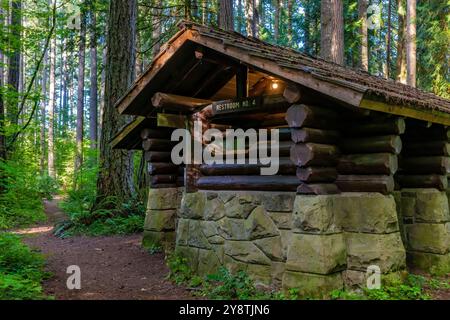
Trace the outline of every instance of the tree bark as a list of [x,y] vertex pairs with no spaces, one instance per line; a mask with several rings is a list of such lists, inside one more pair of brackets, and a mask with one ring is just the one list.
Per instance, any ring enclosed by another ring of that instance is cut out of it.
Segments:
[[79,57],[78,74],[77,97],[77,110],[76,133],[76,145],[75,168],[75,174],[80,169],[83,161],[83,138],[84,116],[84,108],[85,70],[86,29],[86,22],[85,13],[82,9],[81,25],[79,41]]
[[416,0],[407,0],[407,84],[414,87],[416,86]]
[[162,32],[161,9],[160,9],[162,5],[161,0],[154,0],[154,7],[152,11],[152,25],[153,27],[152,34],[153,47],[152,52],[154,58],[158,53],[159,53],[161,45],[161,34]]
[[360,43],[360,68],[368,72],[369,63],[368,52],[368,29],[367,18],[368,0],[358,0],[358,10],[359,18],[361,22],[360,33],[361,38]]
[[[48,173],[50,177],[54,179],[56,178],[55,161],[55,150],[54,145],[55,137],[54,133],[55,123],[56,92],[55,90],[56,82],[56,42],[56,35],[53,35],[51,41],[50,46],[49,67],[50,65],[49,76],[49,86],[48,109]],[[49,4],[52,5],[52,2],[57,0],[51,0]]]
[[323,59],[342,65],[344,64],[344,29],[343,6],[342,0],[321,0],[321,55]]
[[98,95],[97,60],[97,44],[96,21],[96,17],[95,8],[91,8],[90,14],[91,16],[90,41],[90,107],[90,128],[89,132],[90,132],[91,149],[95,150],[97,148],[98,138],[97,134],[98,120]]
[[233,6],[233,2],[229,0],[219,0],[219,19],[218,23],[219,27],[225,30],[230,31],[234,31],[234,23]]
[[247,28],[247,35],[250,36],[257,38],[259,37],[259,15],[258,11],[259,1],[261,0],[246,0],[246,6]]
[[105,106],[103,114],[101,138],[100,143],[100,164],[101,168],[97,183],[97,205],[106,197],[114,196],[123,201],[129,198],[135,193],[132,179],[132,153],[124,150],[112,150],[109,142],[121,127],[126,124],[129,119],[120,115],[114,107],[115,102],[127,91],[133,80],[134,76],[137,6],[137,0],[122,1],[118,0],[111,0],[110,5],[108,25],[105,90]]
[[[5,160],[6,158],[6,141],[4,133],[4,128],[5,112],[3,95],[0,89],[0,161]],[[0,88],[3,88],[5,84],[4,73],[4,55],[0,47]],[[0,7],[0,28],[3,29],[5,20],[4,17],[5,13],[2,7]]]
[[15,0],[11,2],[11,21],[10,19],[11,36],[14,42],[11,46],[11,54],[9,55],[8,68],[8,85],[14,95],[14,99],[8,105],[8,109],[7,111],[8,117],[11,123],[17,125],[19,116],[18,111],[18,100],[20,80],[20,71],[21,49],[21,42],[22,14],[21,15],[22,7],[22,0]]
[[406,32],[406,15],[405,0],[397,0],[398,8],[398,31],[397,50],[396,73],[396,80],[402,83],[406,84],[406,54],[405,49],[406,38],[405,40]]
[[273,0],[274,11],[274,42],[277,43],[279,42],[280,30],[280,0]]

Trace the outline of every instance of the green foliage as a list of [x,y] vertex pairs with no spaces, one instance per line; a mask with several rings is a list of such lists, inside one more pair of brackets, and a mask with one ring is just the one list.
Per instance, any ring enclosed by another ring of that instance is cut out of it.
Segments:
[[19,237],[14,235],[4,233],[0,233],[0,300],[29,300],[42,299],[46,298],[42,290],[41,283],[48,275],[43,271],[44,263],[43,257],[39,254],[33,252],[21,242]]
[[192,272],[190,268],[187,263],[187,259],[175,253],[172,253],[167,256],[166,261],[168,267],[170,271],[168,277],[169,279],[173,281],[177,284],[181,284],[186,283],[192,278]]
[[156,253],[161,253],[163,252],[163,248],[160,245],[152,244],[147,248],[148,253],[151,255],[158,254]]
[[130,234],[143,231],[144,220],[145,216],[145,207],[142,201],[137,198],[124,202],[120,199],[115,197],[109,197],[105,198],[98,204],[94,206],[96,200],[96,187],[97,175],[99,170],[96,162],[97,156],[95,152],[85,150],[88,155],[79,171],[76,175],[74,185],[67,192],[67,196],[60,206],[70,216],[70,223],[66,223],[57,228],[55,233],[61,237],[83,234],[94,236],[98,236],[118,234]]
[[0,172],[4,175],[0,180],[0,208],[0,230],[29,225],[45,219],[42,202],[42,198],[48,194],[48,189],[41,184],[41,177],[37,175],[33,168],[22,161],[14,160],[4,162],[0,162]]

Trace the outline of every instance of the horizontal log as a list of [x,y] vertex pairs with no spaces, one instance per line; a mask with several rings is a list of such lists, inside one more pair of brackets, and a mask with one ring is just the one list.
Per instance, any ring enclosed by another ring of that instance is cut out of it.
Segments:
[[308,184],[302,183],[297,189],[297,194],[310,195],[320,195],[337,194],[341,193],[341,192],[338,187],[334,184]]
[[352,175],[357,174],[371,174],[392,175],[396,173],[398,169],[398,156],[388,153],[374,153],[372,154],[366,154],[346,155],[342,156],[339,160],[338,167],[338,172],[341,174],[348,174]]
[[149,163],[148,166],[148,171],[150,175],[170,174],[178,174],[180,168],[176,165],[171,163]]
[[326,108],[322,107],[303,105],[294,105],[289,108],[286,114],[286,120],[290,128],[296,128],[308,127],[312,128],[327,128],[336,126],[336,120],[338,116],[337,112],[336,112],[330,108]]
[[[200,172],[204,175],[208,176],[247,175],[261,175],[261,167],[269,167],[267,166],[262,166],[259,164],[255,165],[245,164],[214,164],[210,165],[204,164],[200,166]],[[279,168],[278,175],[296,175],[296,166],[291,162],[289,158],[283,158],[279,160]]]
[[276,175],[274,176],[212,176],[199,178],[197,182],[197,188],[205,190],[242,190],[265,191],[290,191],[295,192],[300,182],[296,176],[280,176]]
[[176,175],[153,175],[149,178],[151,179],[151,183],[155,185],[158,184],[176,184],[178,180],[178,176]]
[[170,140],[172,135],[173,129],[163,128],[159,127],[161,128],[147,128],[142,130],[140,135],[142,140],[147,139],[155,138],[157,139],[161,139],[159,138]]
[[402,188],[435,188],[439,190],[444,191],[448,188],[448,180],[446,175],[398,175],[397,179]]
[[153,189],[171,189],[176,188],[179,186],[175,183],[165,184],[156,184],[151,182],[153,181],[150,181],[150,188]]
[[304,128],[300,129],[293,128],[291,129],[292,133],[291,136],[292,140],[296,143],[304,143],[311,142],[315,143],[334,144],[338,143],[339,137],[339,132],[337,131],[308,128]]
[[450,144],[446,141],[438,141],[414,142],[410,141],[412,142],[404,143],[404,149],[402,152],[403,155],[414,156],[426,156],[424,155],[433,156],[450,156]]
[[376,192],[384,194],[388,194],[392,193],[395,189],[395,184],[393,176],[379,175],[339,175],[335,183],[342,192]]
[[171,94],[161,93],[156,93],[152,98],[152,105],[156,108],[164,108],[165,111],[170,111],[190,113],[191,112],[198,108],[208,106],[213,101],[181,96]]
[[348,153],[354,154],[363,153],[384,153],[384,152],[396,154],[400,154],[402,147],[402,142],[400,136],[391,135],[389,136],[379,136],[360,138],[347,139],[343,139],[340,145],[343,152]]
[[343,130],[349,135],[365,135],[369,136],[384,135],[400,135],[405,133],[406,125],[404,119],[398,118],[396,119],[383,119],[383,121],[377,120],[378,121],[358,122],[353,122],[343,126]]
[[146,151],[145,154],[145,160],[148,162],[170,162],[171,160],[171,152],[157,151]]
[[175,144],[175,143],[170,140],[164,139],[144,139],[142,145],[144,150],[147,151],[162,151],[171,152],[172,148]]
[[306,168],[297,168],[297,177],[303,182],[311,183],[320,182],[334,182],[337,178],[337,172],[336,168],[332,167],[310,167]]
[[[278,151],[279,157],[290,157],[291,147],[294,145],[292,141],[288,140],[290,141],[280,141],[278,144]],[[259,148],[261,148],[261,146],[267,146],[268,150],[268,154],[270,157],[272,146],[270,143],[264,142],[260,142],[256,145],[252,146],[249,147],[249,153],[253,150],[254,152],[256,148],[259,152]],[[276,152],[275,146],[273,146],[273,147]]]
[[450,173],[450,157],[445,157],[434,156],[432,157],[405,157],[400,160],[400,167],[402,171],[408,174],[444,174]]
[[310,143],[304,144],[296,144],[292,146],[291,151],[291,161],[296,165],[300,167],[319,166],[334,166],[337,164],[339,151],[337,147],[333,145],[320,144]]

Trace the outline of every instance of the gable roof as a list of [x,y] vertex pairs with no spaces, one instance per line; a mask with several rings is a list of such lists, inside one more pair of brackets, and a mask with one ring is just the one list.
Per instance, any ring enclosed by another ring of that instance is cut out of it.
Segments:
[[[321,93],[337,101],[354,107],[385,112],[446,125],[450,125],[450,101],[432,94],[394,81],[371,75],[364,71],[345,67],[301,53],[292,49],[270,44],[257,39],[183,20],[178,26],[182,29],[164,45],[152,64],[141,77],[139,77],[129,90],[115,105],[120,113],[148,116],[154,110],[149,99],[157,92],[163,92],[203,98],[209,98],[234,76],[233,69],[216,62],[226,58],[228,64],[236,66],[243,64],[293,83],[297,84],[301,87]],[[211,63],[199,63],[196,51],[205,51],[210,56],[217,58]],[[214,82],[199,91],[198,86],[204,84],[206,75],[216,77]]]

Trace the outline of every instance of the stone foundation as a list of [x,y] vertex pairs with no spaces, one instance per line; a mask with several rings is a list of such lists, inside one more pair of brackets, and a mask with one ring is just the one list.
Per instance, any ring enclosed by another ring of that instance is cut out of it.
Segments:
[[173,249],[175,245],[175,232],[177,228],[177,214],[178,216],[181,200],[182,188],[171,188],[169,189],[150,189],[148,199],[146,217],[144,225],[144,229],[143,246],[146,248],[157,247],[161,247],[167,250]]
[[405,189],[397,195],[397,203],[401,217],[403,227],[404,241],[406,245],[408,260],[408,266],[436,274],[446,274],[450,273],[450,214],[448,197],[445,192],[441,192],[435,189]]
[[388,274],[405,268],[405,251],[402,243],[394,197],[372,193],[354,193],[325,196],[297,196],[293,193],[257,192],[230,192],[223,191],[184,194],[181,204],[176,240],[177,251],[187,258],[194,272],[200,275],[212,274],[222,265],[233,271],[244,270],[260,285],[300,289],[304,295],[321,294],[348,286],[364,284],[367,267],[374,265],[379,266],[383,274]]

